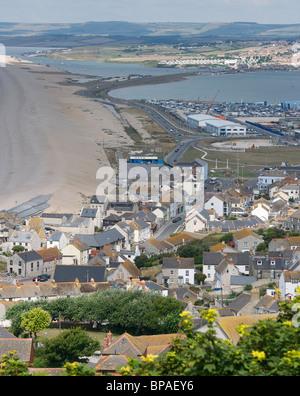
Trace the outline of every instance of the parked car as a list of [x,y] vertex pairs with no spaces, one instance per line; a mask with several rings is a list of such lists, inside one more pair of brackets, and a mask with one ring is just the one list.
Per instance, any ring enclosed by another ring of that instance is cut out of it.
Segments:
[[42,282],[46,282],[50,277],[51,276],[47,274],[43,274],[41,275],[36,277],[32,279],[34,282],[37,281]]
[[175,218],[171,221],[174,223],[175,223],[181,220],[182,219],[180,216]]

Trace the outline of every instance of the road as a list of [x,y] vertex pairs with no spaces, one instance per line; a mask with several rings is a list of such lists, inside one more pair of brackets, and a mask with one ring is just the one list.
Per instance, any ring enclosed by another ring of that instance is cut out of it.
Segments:
[[183,225],[185,219],[185,215],[181,215],[182,219],[178,222],[174,223],[172,221],[168,222],[161,227],[154,235],[154,239],[155,238],[160,241],[170,237],[170,234],[175,233],[179,228],[179,227]]

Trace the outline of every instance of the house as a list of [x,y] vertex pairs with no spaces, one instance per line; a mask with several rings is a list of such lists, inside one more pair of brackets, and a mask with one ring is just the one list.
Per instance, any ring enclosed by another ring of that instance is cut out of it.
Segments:
[[128,278],[136,278],[141,276],[141,272],[136,266],[129,258],[125,262],[121,262],[114,270],[111,274],[108,275],[108,281],[111,281],[110,282],[119,280],[125,282],[126,282]]
[[14,230],[8,242],[7,247],[10,251],[15,246],[23,246],[25,250],[26,251],[37,250],[41,249],[42,245],[41,243],[41,239],[37,233],[36,231],[24,232],[26,231],[20,231]]
[[259,289],[255,288],[248,292],[243,292],[235,298],[228,304],[226,308],[230,312],[232,316],[249,315],[254,314],[254,308],[258,303],[260,299]]
[[[278,314],[268,314],[256,315],[246,315],[223,317],[218,317],[216,324],[215,322],[216,337],[223,340],[227,340],[231,341],[236,346],[240,338],[240,334],[235,330],[242,324],[249,326],[252,326],[260,320],[271,319],[276,319]],[[204,332],[207,331],[207,326],[205,326],[198,331]]]
[[168,220],[168,212],[166,208],[160,204],[155,205],[151,203],[145,203],[143,206],[143,208],[145,208],[153,214],[154,214],[156,218],[156,221],[160,226]]
[[42,257],[43,261],[43,273],[52,274],[53,271],[56,265],[62,264],[62,259],[63,255],[62,254],[57,247],[53,247],[51,248],[45,249],[37,251],[38,254]]
[[138,244],[141,242],[143,242],[151,237],[151,225],[143,220],[134,219],[128,224],[131,229],[132,229],[133,237],[132,243]]
[[124,245],[126,248],[130,248],[131,245],[133,240],[133,235],[134,231],[126,222],[122,221],[116,223],[112,228],[116,229],[119,233],[123,235],[124,239]]
[[198,232],[205,231],[210,220],[210,216],[208,211],[204,209],[200,211],[196,210],[197,209],[193,209],[188,213],[187,214],[185,220],[185,231],[188,232]]
[[283,270],[285,270],[297,268],[299,260],[296,255],[293,254],[294,252],[290,250],[285,250],[281,251],[270,251],[266,253],[257,253],[253,255],[251,266],[251,273],[258,279],[265,279],[271,282],[277,281],[280,277]]
[[173,246],[173,250],[177,250],[179,247],[184,245],[190,241],[192,241],[194,238],[195,237],[186,232],[182,232],[184,233],[181,233],[165,239],[164,242],[167,242],[168,244]]
[[294,231],[300,231],[300,210],[297,210],[289,216],[289,218],[284,220],[283,223],[283,228],[287,230]]
[[139,290],[147,292],[148,291],[152,292],[156,292],[160,295],[165,297],[168,296],[168,290],[167,288],[152,281],[145,280],[141,280],[138,276],[137,278],[128,278],[127,281],[126,286],[126,290],[132,291],[136,291]]
[[240,274],[239,269],[234,263],[232,257],[229,258],[225,257],[215,269],[215,279],[214,283],[215,289],[219,289],[223,291],[224,294],[229,294],[233,290],[240,290],[244,288],[246,284],[250,284],[256,281],[256,277],[245,276]]
[[158,241],[158,240],[154,238],[150,238],[141,244],[140,247],[141,251],[149,257],[150,257],[154,255],[158,255],[164,253],[168,253],[172,251],[174,247],[172,245],[165,241]]
[[194,262],[194,258],[182,258],[178,257],[176,258],[163,258],[162,271],[162,277],[163,283],[166,287],[171,288],[175,288],[181,286],[185,284],[194,284],[195,266]]
[[255,251],[257,247],[259,244],[264,242],[264,239],[252,230],[246,228],[236,232],[233,234],[233,238],[234,248],[239,251],[243,252],[250,251]]
[[281,274],[279,281],[279,288],[281,291],[281,298],[286,299],[292,300],[297,294],[298,296],[297,290],[300,286],[300,271],[286,271],[284,270]]
[[238,251],[231,246],[228,245],[223,241],[218,243],[217,244],[210,247],[210,251],[212,252],[231,253],[237,253]]
[[88,263],[89,259],[89,253],[91,249],[92,248],[83,241],[78,238],[76,238],[73,244],[69,244],[64,248],[62,250],[62,264],[67,265],[85,265]]
[[45,226],[43,219],[39,218],[31,218],[28,222],[28,223],[25,227],[25,231],[36,231],[40,238],[42,242],[46,239]]
[[124,213],[128,212],[135,213],[139,210],[138,204],[136,202],[126,201],[117,201],[115,202],[108,202],[107,207],[106,205],[105,215],[108,215],[115,214],[120,216]]
[[61,225],[63,223],[69,221],[71,221],[73,217],[73,214],[55,213],[42,213],[41,216],[40,216],[46,226],[57,227]]
[[300,250],[300,236],[291,236],[287,235],[286,238],[284,238],[272,239],[268,246],[269,251],[273,251],[290,250]]
[[90,208],[95,209],[99,209],[101,215],[103,215],[105,212],[108,202],[108,200],[106,196],[103,196],[93,195],[90,200]]
[[80,215],[81,218],[91,219],[93,223],[94,227],[96,227],[101,228],[102,222],[101,214],[100,209],[96,208],[82,208]]
[[264,221],[268,221],[271,204],[270,202],[263,198],[260,198],[260,199],[254,202],[252,211],[251,212],[252,215],[257,217]]
[[209,210],[210,210],[214,209],[217,216],[221,217],[230,216],[231,214],[231,202],[225,198],[226,197],[219,194],[218,195],[214,195],[206,201],[204,205],[204,209]]
[[62,232],[69,236],[73,236],[76,234],[88,234],[93,233],[95,229],[94,222],[91,218],[85,218],[77,217],[75,218],[74,218],[70,221],[62,222],[58,228],[57,226],[57,230]]
[[55,269],[53,276],[53,280],[54,280],[56,284],[69,282],[73,282],[77,283],[80,288],[80,283],[91,283],[95,288],[97,283],[107,283],[107,272],[105,266],[100,266],[76,265],[58,265]]
[[110,215],[103,218],[103,230],[108,229],[110,228],[122,220],[121,216],[119,216],[115,214],[110,214]]
[[[108,289],[110,286],[108,282],[95,282],[93,278],[90,278],[89,282],[86,282],[88,272],[81,267],[77,266],[75,270],[69,269],[70,273],[65,279],[73,279],[74,276],[80,272],[76,270],[81,268],[83,275],[83,282],[79,282],[78,278],[72,281],[61,282],[57,282],[53,279],[49,282],[45,282],[41,283],[37,281],[33,282],[25,283],[21,285],[19,280],[16,281],[16,285],[2,285],[0,282],[0,306],[3,305],[10,306],[16,302],[21,301],[37,301],[52,300],[64,297],[77,297],[83,294],[95,293],[95,291]],[[64,275],[71,266],[57,266],[62,268]],[[57,279],[60,279],[59,270],[55,275]],[[103,279],[103,271],[101,270],[102,275],[98,278]]]
[[12,274],[16,275],[23,278],[35,277],[43,273],[43,258],[34,250],[28,251],[14,254],[7,262],[7,271]]
[[128,364],[129,357],[136,359],[140,359],[149,355],[161,355],[169,350],[169,347],[173,339],[177,337],[184,337],[179,334],[165,334],[145,336],[137,336],[135,337],[126,332],[115,339],[112,339],[112,335],[109,331],[105,338],[105,339],[101,353],[101,357],[95,367],[98,374],[107,375],[114,375],[117,369]]
[[246,228],[257,228],[264,224],[264,221],[255,216],[249,215],[246,220],[236,220],[210,221],[209,226],[209,231],[216,232],[222,232],[222,233],[226,232],[235,231]]
[[249,252],[240,253],[242,252],[231,253],[233,252],[213,252],[203,252],[203,273],[206,277],[206,281],[211,282],[215,282],[215,271],[217,266],[222,262],[224,258],[232,258],[234,265],[238,268],[239,274],[248,275],[250,274],[251,263],[252,257]]
[[259,192],[265,194],[269,192],[269,187],[274,183],[281,180],[286,179],[287,175],[286,171],[284,171],[276,169],[272,169],[261,173],[258,178],[258,182],[257,185]]
[[10,352],[15,351],[15,355],[19,358],[20,361],[30,365],[34,364],[34,355],[33,340],[30,338],[26,339],[24,338],[18,338],[6,330],[0,327],[0,364],[3,356],[9,356]]
[[47,237],[47,241],[46,246],[47,248],[56,247],[60,250],[66,247],[68,243],[68,239],[64,233],[60,232],[50,232]]
[[97,249],[102,249],[105,245],[109,245],[116,248],[119,248],[119,250],[126,248],[125,243],[126,239],[124,235],[116,229],[112,227],[112,229],[98,233],[94,234],[75,234],[74,239],[78,239],[85,242],[89,247]]

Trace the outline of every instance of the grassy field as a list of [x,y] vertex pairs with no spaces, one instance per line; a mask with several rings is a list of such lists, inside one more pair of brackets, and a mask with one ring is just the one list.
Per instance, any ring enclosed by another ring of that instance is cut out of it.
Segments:
[[197,149],[197,145],[193,146],[183,155],[183,160],[192,160],[196,158],[200,158],[207,153],[207,154],[203,159],[207,161],[210,169],[215,169],[216,167],[226,169],[228,160],[228,169],[236,174],[237,170],[241,174],[243,171],[245,176],[247,172],[257,171],[264,167],[271,166],[280,166],[284,162],[288,162],[289,165],[296,165],[300,164],[300,149],[297,147],[279,147],[255,149],[248,149],[244,152],[228,152],[224,151],[202,150]]

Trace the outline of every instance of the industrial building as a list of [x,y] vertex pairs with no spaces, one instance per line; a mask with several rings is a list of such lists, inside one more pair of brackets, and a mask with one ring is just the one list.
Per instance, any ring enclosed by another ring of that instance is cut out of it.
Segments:
[[217,120],[215,119],[217,118],[210,115],[204,114],[193,114],[195,115],[191,115],[187,116],[187,122],[189,126],[195,129],[199,129],[207,127],[206,126],[206,122],[213,120]]
[[214,118],[216,119],[212,120],[206,121],[206,126],[205,128],[207,132],[220,136],[237,135],[246,135],[247,131],[246,127],[240,124],[232,122],[226,120],[218,119]]

